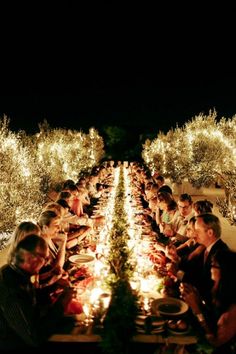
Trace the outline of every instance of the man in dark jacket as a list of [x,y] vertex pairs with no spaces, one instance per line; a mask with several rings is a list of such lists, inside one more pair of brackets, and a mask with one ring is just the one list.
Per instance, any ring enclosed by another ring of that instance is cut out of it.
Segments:
[[37,302],[35,282],[37,275],[47,259],[48,255],[48,247],[46,242],[41,236],[31,234],[22,239],[18,244],[14,250],[11,259],[11,263],[1,267],[0,272],[0,352],[7,351],[14,351],[14,350],[39,348],[41,344],[47,341],[47,337],[51,334],[50,331],[53,331],[53,323],[63,316],[63,303],[58,302],[55,306],[42,315],[42,310]]
[[206,248],[194,261],[189,263],[189,268],[183,280],[185,282],[189,282],[195,285],[203,299],[208,302],[211,297],[211,289],[213,284],[211,278],[211,263],[212,259],[216,254],[220,250],[225,250],[229,249],[226,243],[222,241],[221,236],[221,227],[219,218],[213,214],[203,214],[196,216],[195,229],[196,234],[195,235],[196,240],[199,244],[203,244]]

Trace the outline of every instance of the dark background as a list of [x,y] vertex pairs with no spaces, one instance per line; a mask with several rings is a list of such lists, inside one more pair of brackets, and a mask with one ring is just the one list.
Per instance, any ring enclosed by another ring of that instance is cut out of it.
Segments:
[[[154,138],[160,130],[166,132],[173,127],[180,126],[200,113],[208,114],[210,110],[216,109],[219,117],[231,117],[236,113],[235,54],[234,56],[235,32],[234,25],[235,9],[224,6],[208,10],[203,6],[189,8],[175,4],[166,3],[165,8],[160,9],[147,6],[138,8],[116,7],[114,11],[108,4],[93,11],[74,8],[69,4],[42,12],[27,8],[29,14],[26,23],[20,17],[20,26],[14,28],[11,34],[4,28],[7,35],[2,45],[1,85],[0,100],[0,115],[6,114],[10,119],[10,129],[15,131],[22,129],[30,134],[38,131],[38,123],[46,119],[52,128],[59,127],[87,131],[92,126],[98,129],[105,140],[110,140],[106,133],[106,127],[111,126],[121,128],[122,143],[116,146],[122,158],[126,151],[134,149],[133,156],[137,156],[141,150],[135,148],[141,145],[147,137]],[[15,23],[11,13],[11,24]]]

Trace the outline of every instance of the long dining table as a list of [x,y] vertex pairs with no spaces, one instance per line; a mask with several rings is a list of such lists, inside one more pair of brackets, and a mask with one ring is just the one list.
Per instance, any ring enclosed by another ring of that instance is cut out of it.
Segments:
[[[109,235],[113,227],[112,223],[116,201],[117,186],[119,181],[120,170],[123,168],[125,191],[124,209],[127,216],[129,227],[129,238],[127,246],[132,250],[133,262],[136,266],[136,270],[130,282],[131,287],[139,296],[139,313],[135,322],[136,326],[136,333],[131,339],[133,347],[138,348],[155,348],[164,348],[174,345],[176,353],[183,353],[185,345],[196,344],[198,339],[194,326],[189,322],[193,320],[186,303],[182,309],[183,302],[178,296],[176,290],[178,286],[178,279],[172,276],[166,267],[165,262],[166,258],[163,252],[163,245],[158,242],[156,234],[145,216],[145,211],[142,206],[138,189],[133,184],[129,169],[120,166],[115,168],[109,183],[113,186],[110,190],[104,192],[94,207],[91,219],[103,217],[103,223],[93,228],[91,235],[77,246],[67,252],[65,265],[68,272],[70,281],[75,291],[74,305],[65,311],[65,317],[72,318],[74,322],[73,328],[68,332],[55,333],[49,338],[48,345],[56,345],[61,348],[65,345],[86,345],[99,351],[99,344],[102,340],[103,323],[111,296],[111,292],[105,281],[109,273],[109,264],[106,260],[109,256]],[[184,328],[178,328],[177,323],[185,324]]]

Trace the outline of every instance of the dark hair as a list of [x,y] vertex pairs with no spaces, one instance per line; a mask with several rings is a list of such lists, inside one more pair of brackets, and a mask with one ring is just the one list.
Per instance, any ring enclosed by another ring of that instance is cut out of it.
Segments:
[[161,175],[157,175],[159,176],[155,177],[155,179],[160,181],[163,182],[164,182],[164,177]]
[[205,199],[206,200],[199,200],[193,203],[193,207],[195,211],[199,214],[210,213],[212,212],[213,204],[213,203]]
[[177,208],[177,204],[175,200],[174,200],[172,195],[170,193],[166,192],[162,191],[164,192],[158,192],[157,197],[157,198],[160,202],[162,201],[166,203],[167,205],[168,212],[169,211],[178,209]]
[[229,250],[219,250],[214,256],[212,260],[213,262],[218,264],[220,268],[221,273],[219,285],[214,295],[219,304],[224,312],[231,304],[236,303],[236,277],[232,273],[236,267],[236,252]]
[[67,180],[63,183],[63,189],[67,189],[69,187],[76,184],[75,183],[73,180],[69,179]]
[[58,198],[57,203],[63,207],[63,208],[67,208],[70,209],[70,207],[65,199],[59,199]]
[[184,201],[188,201],[190,205],[191,203],[192,205],[192,199],[190,195],[186,193],[184,193],[179,196],[179,201],[186,202]]
[[25,250],[29,252],[33,252],[38,246],[44,249],[47,249],[47,244],[46,240],[42,237],[38,235],[34,234],[29,234],[31,235],[28,235],[17,244],[11,255],[10,260],[16,263],[17,264],[21,263],[23,260],[21,253],[21,250]]
[[69,193],[74,191],[78,191],[78,189],[76,185],[77,184],[75,184],[67,186],[67,188],[64,188],[67,190],[64,190],[60,193],[67,192],[69,191]]
[[171,188],[167,185],[163,185],[159,188],[159,192],[166,192],[172,195],[173,193]]
[[194,217],[193,215],[189,220],[189,224],[195,225],[196,219],[195,215]]
[[29,252],[34,251],[37,246],[41,246],[42,247],[47,248],[47,243],[44,238],[38,235],[34,234],[29,234],[31,235],[28,235],[18,243],[16,247],[16,251],[20,249],[23,249],[29,251]]
[[61,191],[59,195],[58,199],[67,199],[71,197],[71,193],[67,191]]

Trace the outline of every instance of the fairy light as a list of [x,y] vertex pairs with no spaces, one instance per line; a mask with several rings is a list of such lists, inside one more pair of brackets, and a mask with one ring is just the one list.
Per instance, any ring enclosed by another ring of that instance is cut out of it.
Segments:
[[159,172],[169,177],[174,182],[181,183],[185,177],[197,186],[207,185],[216,178],[217,173],[221,174],[228,170],[236,170],[236,115],[231,119],[222,118],[218,123],[216,120],[217,115],[215,111],[210,111],[208,116],[200,114],[185,124],[184,128],[178,128],[171,130],[165,135],[159,133],[156,139],[144,145],[144,149],[142,153],[145,162],[152,170],[154,165]]
[[92,167],[98,164],[104,153],[103,146],[104,148],[103,140],[95,129],[91,131],[93,142],[93,148],[91,145],[91,136],[82,132],[70,131],[62,129],[46,129],[44,128],[30,139],[24,134],[18,134],[14,133],[9,130],[9,119],[5,116],[0,121],[0,156],[1,160],[0,179],[0,212],[2,217],[0,223],[0,231],[4,232],[13,230],[16,224],[24,220],[32,219],[37,220],[45,201],[48,190],[61,181],[70,178],[76,180],[81,171],[85,170],[90,171]]

